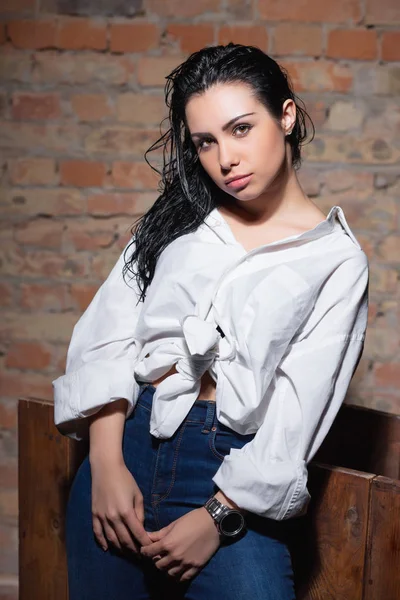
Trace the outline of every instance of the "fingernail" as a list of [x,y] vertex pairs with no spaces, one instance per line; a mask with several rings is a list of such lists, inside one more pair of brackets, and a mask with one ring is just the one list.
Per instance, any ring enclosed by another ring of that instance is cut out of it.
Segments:
[[108,547],[106,546],[102,546],[103,551],[107,551]]

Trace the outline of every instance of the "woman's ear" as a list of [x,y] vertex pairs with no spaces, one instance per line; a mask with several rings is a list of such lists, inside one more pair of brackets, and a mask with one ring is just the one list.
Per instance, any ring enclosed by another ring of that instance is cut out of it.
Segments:
[[282,113],[281,124],[283,131],[285,135],[289,135],[292,131],[294,127],[296,120],[296,106],[295,102],[291,99],[287,99],[284,103],[282,109]]

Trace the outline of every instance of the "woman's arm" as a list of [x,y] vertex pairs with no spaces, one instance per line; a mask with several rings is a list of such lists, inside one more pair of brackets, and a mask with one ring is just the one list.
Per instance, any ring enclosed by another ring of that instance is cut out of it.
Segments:
[[312,459],[329,430],[343,401],[363,350],[368,313],[368,263],[366,255],[361,251],[337,267],[328,277],[317,298],[311,314],[298,337],[299,341],[286,345],[296,332],[290,326],[280,328],[285,321],[285,315],[280,318],[278,314],[260,316],[265,322],[265,356],[261,363],[265,366],[258,386],[264,394],[275,373],[275,388],[269,400],[263,422],[252,440],[239,449],[233,449],[225,458],[213,479],[222,492],[241,508],[268,518],[281,520],[304,514],[310,498],[307,488],[307,464]]
[[89,425],[90,448],[89,455],[92,483],[92,514],[93,530],[96,538],[103,549],[107,550],[109,542],[119,549],[126,548],[139,555],[141,545],[150,543],[150,539],[144,528],[144,511],[143,496],[134,478],[126,466],[123,458],[122,443],[127,407],[128,403],[126,399],[120,399],[106,405],[99,411],[88,419]]
[[105,463],[117,465],[123,463],[122,444],[122,440],[126,414],[128,403],[126,399],[120,399],[106,405],[98,412],[89,418],[89,430],[90,446],[89,457],[92,468]]
[[143,306],[142,302],[138,304],[139,293],[135,279],[126,277],[126,282],[123,277],[124,255],[126,249],[130,255],[134,246],[130,241],[124,249],[106,280],[100,287],[91,302],[74,327],[68,350],[65,374],[53,381],[54,395],[54,415],[55,423],[61,433],[79,440],[88,438],[88,418],[101,410],[103,406],[123,398],[126,400],[126,418],[133,411],[140,387],[134,377],[134,368],[136,359],[140,351],[140,345],[135,338],[136,325]]

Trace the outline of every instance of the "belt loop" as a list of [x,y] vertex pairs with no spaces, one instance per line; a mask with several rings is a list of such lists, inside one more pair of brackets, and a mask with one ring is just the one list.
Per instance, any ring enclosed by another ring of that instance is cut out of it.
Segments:
[[205,421],[202,429],[202,433],[209,433],[212,427],[214,421],[215,411],[215,401],[208,401],[207,406],[207,411]]

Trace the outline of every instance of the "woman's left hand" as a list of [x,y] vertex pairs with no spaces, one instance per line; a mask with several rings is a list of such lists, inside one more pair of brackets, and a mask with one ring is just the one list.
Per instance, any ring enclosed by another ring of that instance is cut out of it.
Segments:
[[194,577],[217,550],[220,545],[220,535],[212,518],[204,507],[193,510],[158,531],[147,533],[153,543],[141,546],[141,554],[153,560],[158,569],[167,571],[169,576],[174,576],[180,581],[185,581]]

